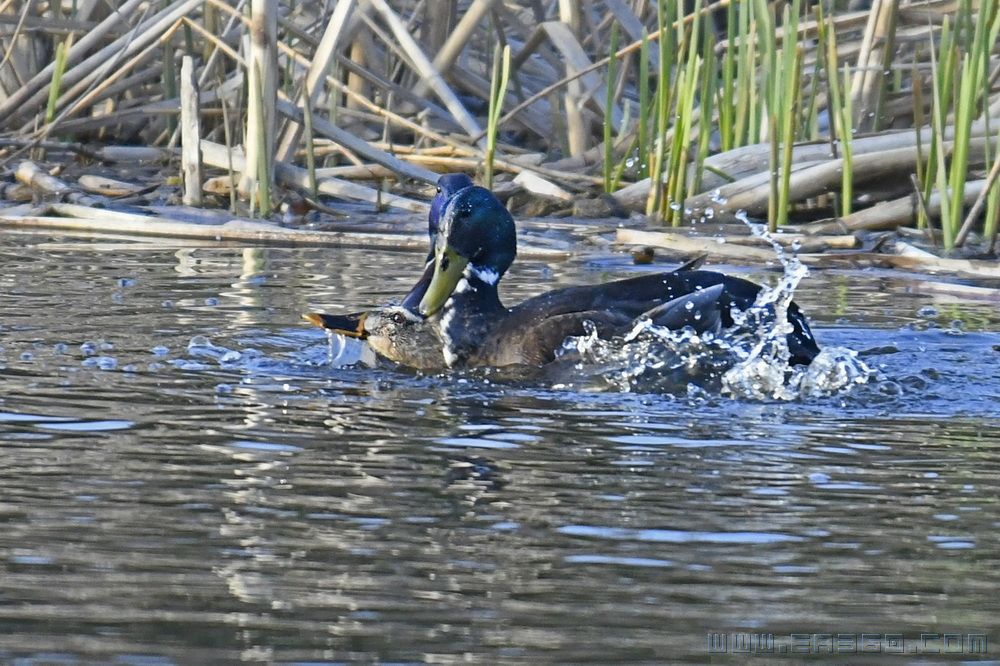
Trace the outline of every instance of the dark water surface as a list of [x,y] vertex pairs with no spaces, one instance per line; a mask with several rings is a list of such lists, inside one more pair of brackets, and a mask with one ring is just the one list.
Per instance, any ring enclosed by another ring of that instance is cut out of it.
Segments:
[[[936,293],[920,281],[886,273],[812,272],[796,296],[811,317],[820,343],[856,348],[881,377],[844,395],[792,403],[572,391],[478,376],[423,376],[387,367],[329,367],[324,333],[298,322],[302,311],[377,304],[406,291],[422,260],[418,255],[348,250],[139,247],[4,234],[0,253],[0,661],[158,663],[398,661],[403,662],[483,662],[738,661],[749,643],[793,656],[804,649],[841,657],[855,649],[932,653],[928,658],[1000,659],[1000,332],[1000,303],[987,297]],[[558,263],[518,262],[506,290],[510,301],[556,284],[596,282],[639,270],[616,258]],[[775,273],[749,274],[773,282]]]

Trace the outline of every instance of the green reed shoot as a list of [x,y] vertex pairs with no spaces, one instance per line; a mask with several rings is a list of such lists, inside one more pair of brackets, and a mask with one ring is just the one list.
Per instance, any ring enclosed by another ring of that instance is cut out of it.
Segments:
[[778,217],[772,224],[772,232],[778,226],[787,225],[790,202],[790,180],[792,168],[794,143],[796,139],[797,121],[801,99],[800,89],[802,52],[796,40],[800,7],[799,0],[794,0],[791,7],[785,4],[783,22],[785,33],[781,49],[782,74],[779,91],[781,96],[779,109],[780,131],[780,138],[783,149],[782,154],[779,194]]
[[[951,102],[951,83],[954,58],[953,37],[950,17],[945,16],[940,33],[938,53],[936,56],[932,43],[930,51],[932,74],[931,103],[931,133],[929,151],[922,180],[924,201],[930,200],[932,188],[937,181],[937,170],[943,163],[943,156],[938,153],[944,151],[943,123],[935,121],[941,111],[949,109]],[[918,228],[925,228],[929,221],[921,210],[918,214]]]
[[700,104],[698,111],[698,137],[692,178],[685,196],[692,196],[701,190],[702,180],[705,160],[708,156],[713,128],[713,102],[716,96],[713,87],[718,85],[717,80],[715,49],[715,43],[711,21],[703,21],[702,50],[701,57],[702,61],[700,86],[698,97]]
[[766,0],[754,0],[756,16],[763,49],[760,60],[763,71],[763,92],[766,108],[767,133],[770,145],[769,160],[770,190],[768,208],[768,216],[769,226],[772,230],[776,227],[778,218],[778,172],[779,152],[778,137],[780,94],[780,77],[782,72],[778,69],[776,39],[773,21]]
[[[971,1],[963,0],[954,19],[954,30],[947,16],[942,27],[938,57],[931,48],[933,92],[931,155],[926,166],[923,183],[925,198],[929,198],[931,183],[936,184],[941,202],[940,220],[943,245],[946,251],[953,249],[962,226],[965,193],[973,125],[975,120],[988,104],[988,61],[1000,34],[1000,18],[997,14],[999,0],[983,0],[976,9],[976,21]],[[951,130],[950,163],[944,159],[948,151],[946,130]]]
[[841,119],[838,125],[840,129],[840,143],[842,163],[841,215],[846,216],[852,214],[853,202],[853,131],[853,104],[849,89],[851,81],[851,69],[849,65],[845,64],[843,76],[843,88],[844,94],[843,103],[840,109]]
[[[935,168],[932,172],[940,194],[940,212],[942,221],[951,219],[950,212],[950,200],[947,194],[947,190],[945,156],[943,108],[942,98],[945,97],[941,81],[942,76],[932,48],[931,52],[932,72],[932,154],[928,164],[928,169]],[[944,35],[949,26],[949,20],[946,16],[941,34]],[[925,195],[925,200],[929,200],[929,195]],[[943,234],[947,237],[947,232],[943,230]],[[942,48],[944,43],[942,35]]]
[[757,22],[753,17],[753,3],[746,1],[740,3],[739,20],[739,28],[740,44],[738,49],[736,115],[732,148],[759,142],[760,120],[760,106],[761,102],[757,83],[756,64],[760,58]]
[[656,216],[660,214],[662,202],[665,196],[663,177],[665,169],[666,147],[666,137],[669,126],[669,115],[672,89],[670,75],[674,63],[673,32],[666,29],[673,21],[677,13],[677,3],[657,0],[657,21],[660,38],[659,52],[660,56],[655,99],[653,110],[656,121],[655,126],[656,130],[650,172],[651,184],[650,195],[647,201],[647,215]]
[[492,188],[494,173],[494,163],[499,122],[508,85],[510,69],[511,53],[509,45],[504,45],[502,49],[495,49],[494,54],[489,105],[487,123],[487,142],[484,166],[484,186],[488,189]]
[[727,8],[727,46],[721,62],[721,74],[722,84],[718,91],[719,95],[718,110],[718,124],[721,146],[723,151],[727,151],[733,148],[734,130],[736,112],[734,98],[734,91],[736,67],[736,54],[733,48],[737,34],[737,22],[736,3],[730,2]]
[[[995,247],[998,233],[998,222],[1000,222],[1000,179],[996,179],[991,186],[987,200],[983,236],[987,243],[987,247],[991,248]],[[1000,131],[998,131],[997,140],[1000,146]]]
[[[780,118],[780,137],[782,152],[777,219],[770,223],[771,231],[787,223],[790,204],[790,182],[793,163],[793,150],[796,138],[798,109],[800,101],[799,86],[801,79],[801,67],[802,55],[799,46],[786,39],[782,49],[783,73],[782,104]],[[787,18],[788,8],[786,5],[786,29],[789,24]]]
[[[949,180],[951,202],[949,207],[950,219],[941,218],[945,249],[952,249],[955,237],[961,225],[963,204],[968,166],[968,156],[971,127],[982,87],[979,79],[982,75],[982,61],[979,55],[985,41],[988,20],[976,21],[971,51],[964,53],[961,59],[962,64],[961,75],[957,82],[958,88],[954,118],[954,139]],[[947,196],[946,192],[942,191],[940,196]],[[983,10],[989,2],[983,2]]]
[[954,144],[950,176],[952,221],[948,225],[955,235],[945,241],[945,248],[950,249],[948,241],[954,242],[962,224],[962,210],[967,176],[972,124],[979,111],[979,100],[984,99],[983,107],[988,106],[988,89],[983,87],[988,75],[988,67],[991,53],[1000,29],[1000,19],[997,15],[997,0],[982,0],[979,5],[979,19],[976,23],[970,51],[964,54],[961,77],[958,83],[958,90],[956,102]]
[[636,150],[638,161],[638,178],[648,177],[650,168],[649,159],[648,125],[650,117],[649,60],[649,50],[648,33],[644,28],[642,33],[643,39],[640,49],[639,62],[639,77],[637,83],[639,90],[639,115],[637,119],[636,138]]
[[[698,55],[689,60],[690,65],[679,71],[676,81],[676,101],[675,114],[677,121],[673,128],[669,143],[669,151],[666,156],[666,183],[664,194],[660,199],[658,214],[661,219],[674,226],[679,226],[683,216],[682,211],[687,173],[691,129],[696,93],[698,89],[698,76],[702,61]],[[665,135],[662,140],[667,143]]]
[[757,143],[759,139],[760,98],[758,94],[757,65],[759,58],[757,31],[757,24],[754,14],[754,3],[749,0],[730,4],[727,10],[728,19],[727,34],[728,45],[721,61],[721,85],[717,91],[718,127],[721,149],[725,151],[752,143]]
[[[694,19],[689,30],[682,34],[679,39],[681,45],[678,51],[685,60],[678,62],[678,70],[674,87],[674,97],[673,116],[676,120],[669,143],[669,152],[666,157],[666,179],[665,196],[661,197],[658,212],[661,219],[674,226],[679,226],[683,218],[683,204],[687,190],[688,167],[692,129],[695,116],[695,103],[699,89],[702,60],[698,47],[701,22],[700,1],[694,7]],[[661,141],[666,142],[667,134],[660,134]],[[710,121],[705,118],[701,126],[707,126]]]
[[[247,169],[256,169],[256,192],[250,192],[251,212],[253,211],[253,202],[257,202],[261,216],[267,218],[272,213],[271,194],[271,185],[270,156],[268,150],[258,150],[257,165],[247,165]],[[259,67],[255,62],[253,70],[255,85],[250,87],[250,104],[255,104],[260,111],[256,116],[258,122],[253,129],[259,146],[266,146],[266,127],[262,77]]]
[[50,85],[45,117],[45,122],[50,123],[55,119],[56,111],[56,107],[61,87],[62,78],[65,72],[67,47],[67,42],[59,42],[57,45],[51,83]]
[[614,146],[612,112],[615,103],[616,57],[619,39],[619,28],[618,23],[614,22],[611,29],[610,40],[608,70],[606,82],[606,93],[603,124],[603,144],[604,152],[603,167],[604,191],[609,194],[613,192],[615,188],[613,175],[614,167]]
[[842,159],[842,178],[840,202],[840,216],[851,215],[853,196],[853,153],[852,149],[853,121],[852,99],[850,93],[850,74],[849,67],[845,65],[842,86],[838,66],[836,34],[832,20],[828,23],[823,20],[821,7],[818,21],[820,41],[825,47],[826,78],[828,87],[828,113],[831,137],[838,141],[839,155]]

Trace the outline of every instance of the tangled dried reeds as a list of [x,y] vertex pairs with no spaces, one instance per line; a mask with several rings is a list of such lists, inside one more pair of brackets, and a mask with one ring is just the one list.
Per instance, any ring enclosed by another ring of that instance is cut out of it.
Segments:
[[[692,220],[726,221],[739,211],[808,233],[844,233],[914,225],[948,250],[964,245],[986,252],[995,246],[1000,215],[1000,153],[998,149],[1000,0],[875,0],[863,10],[828,2],[725,0],[681,4],[671,0],[335,0],[125,0],[119,4],[99,1],[0,0],[0,160],[8,176],[0,196],[16,203],[40,191],[37,177],[12,182],[21,162],[75,154],[84,160],[121,164],[141,160],[164,160],[185,185],[184,202],[193,205],[243,205],[264,218],[289,193],[324,210],[337,206],[326,197],[418,212],[426,207],[414,183],[433,183],[437,172],[463,170],[491,179],[500,195],[531,213],[640,211],[671,226]],[[216,171],[206,182],[200,163]]]

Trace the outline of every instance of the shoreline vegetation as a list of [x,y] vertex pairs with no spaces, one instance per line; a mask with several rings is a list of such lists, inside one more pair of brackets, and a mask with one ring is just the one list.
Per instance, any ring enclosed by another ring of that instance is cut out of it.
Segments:
[[669,254],[707,253],[718,259],[755,263],[775,261],[772,249],[748,233],[741,214],[767,222],[782,244],[797,250],[806,264],[892,267],[965,278],[998,279],[997,244],[1000,201],[1000,0],[821,2],[614,0],[303,0],[77,0],[72,3],[0,0],[0,227],[247,242],[368,245],[423,251],[427,200],[439,173],[464,171],[494,190],[523,224],[525,256],[567,256],[582,245],[657,247]]

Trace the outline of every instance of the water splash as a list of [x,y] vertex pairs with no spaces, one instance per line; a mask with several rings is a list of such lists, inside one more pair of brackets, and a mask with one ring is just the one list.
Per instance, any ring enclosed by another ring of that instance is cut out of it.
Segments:
[[825,347],[809,366],[791,365],[787,337],[794,329],[786,316],[795,291],[809,271],[794,254],[789,255],[764,226],[752,222],[742,212],[736,217],[749,226],[753,234],[769,242],[785,271],[775,287],[763,287],[752,307],[745,311],[732,310],[734,325],[716,336],[710,333],[697,334],[690,328],[671,330],[653,325],[649,320],[639,320],[628,334],[616,340],[600,340],[594,327],[588,327],[586,335],[568,339],[560,352],[561,358],[577,358],[576,370],[597,373],[604,381],[608,390],[681,394],[719,394],[739,399],[760,400],[793,400],[833,395],[867,382],[875,374],[852,350],[840,347]]
[[768,242],[772,247],[784,270],[781,278],[776,286],[762,289],[753,307],[745,313],[733,313],[736,325],[754,333],[757,339],[746,355],[723,376],[723,392],[738,398],[793,400],[807,397],[811,398],[834,394],[848,389],[852,386],[865,383],[874,373],[850,348],[826,347],[809,366],[792,366],[786,337],[793,329],[786,316],[796,288],[809,272],[794,253],[789,255],[763,224],[754,223],[741,211],[735,216],[750,228],[752,234]]
[[[656,393],[679,395],[689,394],[693,390],[715,393],[720,392],[722,375],[738,360],[733,354],[730,341],[724,337],[706,333],[698,334],[691,328],[672,330],[654,325],[648,320],[640,320],[624,337],[608,340],[599,338],[593,325],[587,325],[587,335],[568,339],[558,354],[561,359],[575,359],[577,374],[600,382],[597,389],[625,392]],[[573,386],[579,386],[579,379]]]

